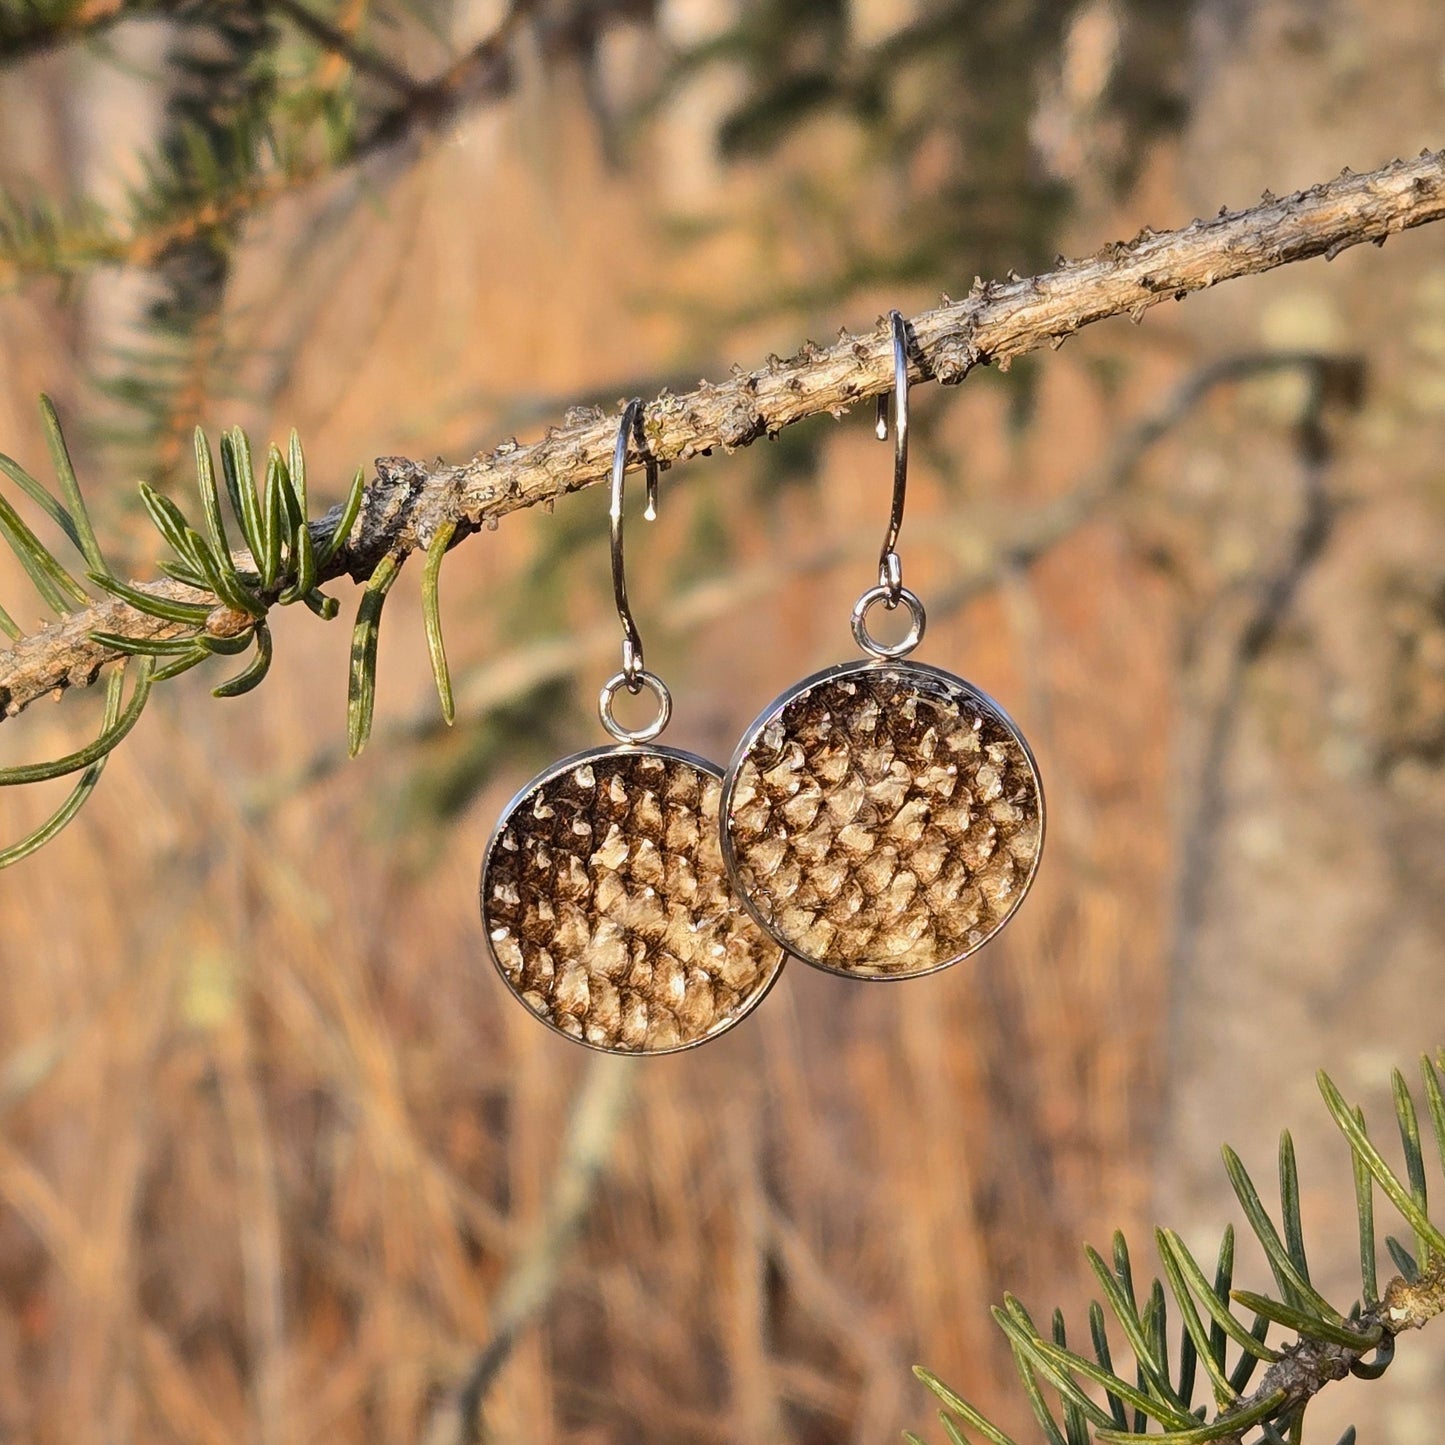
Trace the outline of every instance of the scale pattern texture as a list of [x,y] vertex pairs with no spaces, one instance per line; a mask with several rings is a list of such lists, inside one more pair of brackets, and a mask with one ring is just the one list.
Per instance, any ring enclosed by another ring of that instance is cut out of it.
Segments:
[[560,1031],[594,1047],[620,1052],[650,1053],[672,1051],[713,1038],[741,1019],[764,995],[781,966],[783,954],[736,902],[723,865],[718,838],[719,777],[668,752],[629,748],[589,757],[534,785],[516,801],[497,832],[482,880],[482,911],[491,950],[507,982],[529,1008]]
[[818,681],[786,702],[759,726],[738,765],[727,819],[739,888],[787,950],[812,963],[856,977],[912,976],[957,960],[981,946],[1009,918],[1032,880],[1042,843],[1042,800],[1037,778],[1023,741],[1002,713],[960,682],[909,663],[875,665]]

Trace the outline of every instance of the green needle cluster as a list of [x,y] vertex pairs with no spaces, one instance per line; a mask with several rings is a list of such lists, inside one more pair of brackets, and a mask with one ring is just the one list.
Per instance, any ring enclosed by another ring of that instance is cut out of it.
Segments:
[[[1408,1084],[1397,1070],[1393,1077],[1395,1109],[1405,1166],[1402,1179],[1367,1135],[1361,1111],[1349,1105],[1326,1073],[1318,1076],[1325,1103],[1351,1150],[1360,1242],[1361,1296],[1343,1312],[1312,1284],[1301,1221],[1300,1187],[1292,1138],[1282,1134],[1278,1158],[1279,1215],[1273,1218],[1240,1158],[1225,1146],[1224,1163],[1241,1211],[1270,1264],[1276,1296],[1234,1287],[1235,1229],[1227,1227],[1209,1273],[1173,1229],[1155,1231],[1164,1276],[1136,1291],[1130,1252],[1122,1233],[1114,1236],[1111,1261],[1085,1250],[1104,1299],[1089,1304],[1089,1351],[1071,1349],[1058,1311],[1046,1336],[1020,1302],[1009,1295],[992,1312],[1010,1347],[1026,1397],[1047,1445],[1085,1445],[1143,1436],[1172,1445],[1238,1440],[1249,1445],[1299,1445],[1304,1410],[1320,1388],[1346,1373],[1371,1380],[1383,1374],[1394,1358],[1395,1334],[1445,1310],[1445,1235],[1430,1219],[1420,1117]],[[915,1373],[942,1402],[941,1425],[953,1445],[979,1439],[993,1445],[1017,1445],[1011,1437],[927,1370]],[[1378,1287],[1374,1197],[1378,1188],[1411,1230],[1408,1244],[1390,1236],[1384,1243],[1400,1274],[1381,1297]],[[1435,1060],[1421,1059],[1423,1093],[1439,1164],[1445,1169],[1445,1100]],[[1111,1336],[1126,1348],[1133,1371],[1120,1373]],[[1294,1336],[1271,1344],[1269,1334],[1276,1326]],[[1352,1428],[1339,1445],[1354,1445]],[[924,1445],[911,1431],[909,1445]]]
[[[102,730],[90,744],[57,760],[0,769],[0,787],[45,781],[79,773],[78,783],[54,814],[21,841],[0,851],[0,869],[21,860],[50,840],[76,815],[97,784],[108,756],[134,726],[156,686],[218,655],[253,654],[242,670],[212,690],[216,697],[239,697],[257,686],[269,671],[274,651],[267,619],[271,607],[302,603],[326,621],[337,616],[338,602],[319,588],[318,581],[359,517],[365,474],[358,468],[336,522],[322,525],[308,516],[306,459],[294,431],[285,453],[272,445],[259,475],[248,438],[236,428],[220,438],[218,473],[210,442],[199,427],[195,434],[195,460],[202,524],[195,527],[178,505],[142,481],[139,492],[151,521],[170,552],[157,569],[193,592],[195,597],[164,597],[117,576],[99,546],[54,407],[42,398],[42,415],[59,489],[53,493],[11,457],[0,454],[0,472],[59,529],[82,561],[84,581],[135,610],[171,626],[149,636],[90,629],[89,638],[123,657],[109,678]],[[10,500],[0,491],[0,535],[14,552],[45,607],[58,619],[95,606],[97,599],[36,534]],[[364,593],[357,628],[360,656],[353,666],[350,714],[353,753],[362,747],[370,727],[375,670],[375,637],[381,603],[399,565],[388,557]],[[428,630],[445,676],[435,601],[437,567],[429,567]],[[17,643],[24,635],[11,614],[0,607],[0,630]],[[244,550],[233,553],[225,512],[228,508]],[[133,680],[126,700],[126,675]]]

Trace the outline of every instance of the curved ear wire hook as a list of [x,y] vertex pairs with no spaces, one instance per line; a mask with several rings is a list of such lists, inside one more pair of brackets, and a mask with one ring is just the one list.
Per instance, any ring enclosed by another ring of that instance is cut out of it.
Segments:
[[[908,450],[908,363],[906,324],[900,312],[895,309],[889,313],[894,358],[894,480],[890,518],[880,554],[879,585],[886,594],[885,605],[890,611],[897,606],[903,594],[901,563],[896,547],[903,517],[906,491]],[[878,397],[876,433],[880,440],[886,440],[888,433],[888,393]]]
[[624,484],[629,443],[635,439],[637,450],[642,453],[645,467],[647,500],[645,515],[648,520],[656,519],[659,466],[648,450],[641,424],[643,405],[639,398],[634,398],[627,404],[619,427],[613,459],[609,516],[612,577],[616,607],[623,632],[622,677],[629,692],[635,696],[644,686],[645,667],[642,641],[628,602],[625,578],[623,538],[623,512]]

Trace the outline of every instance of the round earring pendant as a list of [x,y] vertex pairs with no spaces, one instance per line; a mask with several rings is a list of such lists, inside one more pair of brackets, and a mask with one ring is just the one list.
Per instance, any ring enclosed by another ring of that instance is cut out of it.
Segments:
[[744,734],[725,776],[721,806],[723,854],[736,890],[755,919],[792,955],[818,967],[857,979],[918,977],[958,962],[982,946],[1006,923],[1033,882],[1044,837],[1044,799],[1035,760],[1015,724],[991,698],[946,671],[906,660],[871,660],[838,665],[800,683],[771,704]]
[[586,751],[553,766],[528,784],[506,808],[484,855],[480,903],[491,954],[510,989],[542,1020],[571,1039],[607,1052],[658,1054],[685,1049],[716,1037],[737,1023],[761,1001],[781,970],[783,953],[742,909],[731,890],[719,849],[718,814],[722,771],[701,758],[665,747],[624,746]]

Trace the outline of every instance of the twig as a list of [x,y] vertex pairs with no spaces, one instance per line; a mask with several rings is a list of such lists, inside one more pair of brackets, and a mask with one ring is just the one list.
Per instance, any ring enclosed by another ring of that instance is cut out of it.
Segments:
[[[1254,1390],[1232,1407],[1230,1413],[1242,1414],[1280,1390],[1287,1392],[1290,1404],[1302,1406],[1329,1385],[1354,1373],[1366,1373],[1371,1357],[1388,1358],[1393,1355],[1395,1336],[1408,1330],[1422,1328],[1445,1311],[1445,1266],[1437,1259],[1412,1282],[1396,1276],[1385,1290],[1383,1299],[1361,1314],[1361,1331],[1378,1323],[1386,1331],[1381,1346],[1357,1349],[1318,1339],[1302,1339],[1264,1372]],[[1246,1431],[1218,1437],[1220,1445],[1241,1445]]]
[[[1125,314],[1137,320],[1160,301],[1314,256],[1332,257],[1366,240],[1380,244],[1397,231],[1445,218],[1445,152],[1428,152],[1412,162],[1397,161],[1363,176],[1347,171],[1336,179],[1280,199],[1268,194],[1256,206],[1166,232],[1149,231],[1032,278],[975,284],[968,297],[918,315],[910,323],[912,380],[958,383],[980,364],[1008,365],[1014,357],[1064,339],[1090,322]],[[603,481],[609,473],[616,424],[598,409],[578,409],[530,446],[510,441],[462,466],[438,466],[397,458],[380,458],[350,539],[325,566],[320,581],[345,575],[365,580],[385,556],[403,560],[450,522],[459,523],[458,541],[509,513]],[[651,455],[664,465],[743,446],[813,415],[843,415],[852,405],[888,390],[892,376],[889,338],[882,327],[862,336],[845,333],[828,349],[806,343],[797,354],[682,395],[662,394],[645,409],[645,434]],[[121,655],[89,638],[96,629],[137,637],[171,637],[187,629],[107,601],[79,611],[0,652],[0,714],[13,717],[42,695],[93,681],[103,665]],[[143,583],[155,595],[195,600],[198,594],[177,582]],[[314,525],[317,541],[324,540],[327,518]]]
[[[408,147],[418,149],[454,122],[463,111],[496,102],[510,94],[513,81],[508,49],[518,27],[538,0],[515,0],[492,32],[430,80],[414,80],[373,53],[351,44],[347,61],[388,82],[402,97],[376,114],[339,156],[329,152],[295,159],[264,169],[249,169],[216,192],[178,210],[169,207],[124,226],[105,222],[83,229],[79,239],[67,244],[61,236],[38,269],[47,275],[77,274],[98,266],[151,267],[178,246],[208,232],[236,224],[290,194],[372,162],[395,160]],[[15,257],[0,257],[0,288],[16,284],[31,269]],[[303,11],[289,0],[278,0],[278,7],[299,25]],[[135,13],[162,15],[179,0],[156,0],[153,6]],[[318,40],[329,27],[312,15],[309,32]],[[119,6],[117,15],[105,8],[106,23],[133,12]],[[347,43],[341,32],[335,32],[331,48]],[[0,64],[4,58],[4,37],[0,34]],[[110,6],[113,0],[97,0],[97,7]]]
[[338,56],[356,72],[366,74],[391,88],[401,96],[409,98],[422,88],[421,83],[378,53],[315,14],[300,0],[265,0],[269,8],[284,16],[322,48]]
[[166,13],[167,7],[159,4],[131,3],[127,0],[84,0],[73,9],[65,13],[47,14],[39,7],[8,6],[9,13],[0,15],[0,64],[8,64],[40,54],[62,45],[94,37],[124,19]]
[[[1218,387],[1276,371],[1320,372],[1335,365],[1352,365],[1313,351],[1231,355],[1205,364],[1184,379],[1159,408],[1127,428],[1105,461],[1068,491],[1039,508],[1009,517],[994,533],[947,517],[932,519],[924,542],[941,546],[953,555],[954,581],[930,600],[929,613],[935,621],[957,612],[1006,578],[1026,572],[1093,518],[1126,487],[1143,457]],[[462,728],[480,726],[495,710],[542,686],[571,677],[583,666],[607,657],[616,649],[616,627],[609,621],[582,632],[527,637],[515,647],[487,658],[457,680],[457,715]],[[684,640],[701,627],[738,612],[798,580],[826,572],[846,558],[856,559],[873,533],[872,528],[851,538],[790,557],[768,556],[745,570],[734,569],[704,579],[672,596],[656,626],[662,637]],[[344,743],[323,743],[296,769],[268,779],[246,802],[247,812],[258,815],[328,777],[349,760]],[[424,744],[447,729],[435,706],[428,703],[411,715],[392,720],[378,731],[387,744]]]
[[[0,13],[0,64],[7,64],[72,43],[94,39],[124,20],[167,18],[185,10],[185,0],[82,0],[71,9],[47,14],[39,7],[14,6],[15,14]],[[302,0],[265,0],[265,7],[286,17],[321,47],[332,52],[357,71],[370,75],[408,97],[424,86],[376,52],[358,42],[306,7]]]

